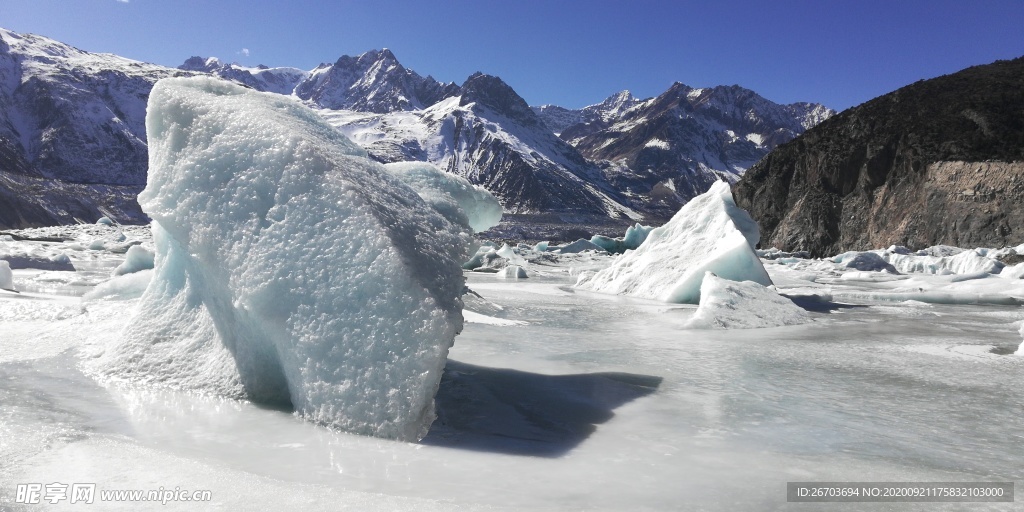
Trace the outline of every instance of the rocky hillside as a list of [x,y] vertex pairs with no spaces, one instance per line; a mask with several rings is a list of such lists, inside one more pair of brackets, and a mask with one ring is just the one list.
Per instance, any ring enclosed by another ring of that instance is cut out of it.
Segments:
[[1024,138],[1024,58],[968,68],[953,74],[912,84],[839,114],[775,150],[748,171],[733,189],[738,203],[760,222],[763,247],[775,246],[785,250],[807,250],[820,255],[899,244],[914,248],[938,244],[965,246],[1000,246],[1024,242]]

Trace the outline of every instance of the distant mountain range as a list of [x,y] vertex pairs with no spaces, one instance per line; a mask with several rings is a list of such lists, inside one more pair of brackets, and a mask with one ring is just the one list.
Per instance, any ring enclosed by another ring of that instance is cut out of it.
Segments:
[[718,178],[732,182],[770,150],[835,113],[819,104],[777,105],[740,86],[694,89],[678,83],[656,98],[638,100],[625,90],[594,106],[574,110],[553,106],[531,107],[501,78],[477,72],[460,85],[442,82],[406,69],[387,48],[342,58],[309,71],[292,68],[244,67],[210,58],[192,57],[176,70],[110,55],[89,53],[41,36],[24,35],[0,29],[0,198],[0,228],[86,221],[105,215],[126,223],[146,220],[133,199],[146,181],[145,105],[150,88],[159,78],[209,73],[258,90],[294,96],[308,104],[380,161],[425,160],[484,186],[497,196],[508,213],[541,214],[565,223],[605,218],[660,223]]
[[1001,247],[1024,242],[1024,113],[1024,58],[972,67],[949,75],[918,82],[842,112],[778,148],[747,171],[733,190],[739,205],[749,211],[762,227],[762,246],[789,250],[808,250],[817,255],[886,247],[894,243],[916,249],[943,243],[964,247]]

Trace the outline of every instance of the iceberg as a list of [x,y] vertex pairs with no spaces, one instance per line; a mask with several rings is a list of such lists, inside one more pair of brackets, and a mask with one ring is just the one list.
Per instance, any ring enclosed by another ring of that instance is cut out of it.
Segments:
[[149,178],[138,202],[153,220],[155,267],[136,314],[118,340],[93,362],[92,371],[104,377],[226,396],[289,407],[308,420],[355,433],[402,440],[421,439],[434,419],[434,399],[450,347],[463,325],[461,294],[465,285],[460,263],[467,258],[471,240],[463,227],[449,221],[415,191],[298,101],[279,95],[258,92],[211,77],[161,79],[149,97],[146,123],[150,155]]
[[11,291],[15,290],[13,279],[13,273],[8,262],[4,260],[0,260],[0,289],[10,290]]
[[509,265],[498,272],[497,277],[503,279],[523,279],[528,278],[528,274],[524,268],[518,265]]
[[717,181],[708,191],[685,204],[668,223],[651,231],[646,241],[635,250],[619,256],[610,267],[595,273],[585,272],[580,274],[576,286],[583,289],[606,293],[622,294],[674,303],[699,303],[701,284],[707,272],[712,272],[721,278],[736,281],[750,281],[767,286],[773,284],[754,250],[760,237],[756,222],[743,210],[736,206],[727,183]]
[[155,262],[155,252],[138,245],[135,245],[128,248],[124,262],[114,269],[113,276],[120,276],[154,268]]
[[736,282],[720,278],[708,271],[701,285],[700,301],[696,312],[685,327],[693,329],[744,329],[761,328],[803,324],[811,321],[810,315],[806,311],[778,293],[773,289],[751,281]]
[[655,228],[648,226],[644,226],[637,222],[634,226],[628,227],[623,238],[615,238],[599,235],[595,235],[591,238],[590,242],[598,246],[611,253],[623,253],[627,250],[635,250],[644,242],[649,234]]

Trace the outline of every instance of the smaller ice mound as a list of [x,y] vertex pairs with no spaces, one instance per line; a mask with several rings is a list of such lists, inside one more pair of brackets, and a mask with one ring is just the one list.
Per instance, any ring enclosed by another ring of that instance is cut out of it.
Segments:
[[571,243],[563,246],[548,246],[546,250],[560,254],[577,254],[588,251],[591,251],[603,253],[608,252],[602,247],[595,244],[590,240],[583,239],[579,239]]
[[[0,242],[0,260],[6,261],[11,269],[30,269],[54,271],[74,271],[75,268],[69,256],[62,252],[54,250],[46,246],[23,244],[17,242],[11,243]],[[9,247],[4,247],[5,243]]]
[[117,276],[101,283],[81,297],[86,301],[97,300],[127,300],[141,298],[153,278],[153,269],[144,269]]
[[139,245],[129,247],[127,251],[125,261],[113,270],[113,276],[120,276],[154,268],[155,262],[155,254],[154,252]]
[[898,274],[897,270],[883,258],[879,255],[873,252],[861,252],[851,251],[835,257],[833,261],[839,264],[844,268],[864,272],[886,272],[892,274]]
[[[1021,345],[1020,345],[1015,353],[1015,355],[1019,356],[1024,357],[1024,341],[1022,341]],[[1020,328],[1019,333],[1023,338],[1024,336],[1024,324],[1023,322]]]
[[1024,263],[1019,263],[1019,264],[1004,267],[999,274],[999,277],[1010,279],[1020,279],[1024,278]]
[[108,217],[104,216],[99,218],[96,222],[96,224],[101,225],[110,226],[114,226],[114,221]]
[[503,279],[523,279],[528,278],[526,270],[522,267],[518,265],[509,265],[497,273],[497,277]]
[[938,246],[928,249],[937,254],[944,254],[944,256],[924,254],[927,250],[912,254],[902,254],[886,251],[883,255],[884,259],[894,266],[896,270],[902,273],[918,273],[942,275],[955,274],[968,274],[982,272],[993,274],[999,274],[1005,266],[1000,261],[982,254],[980,250],[963,250],[947,246]]
[[502,217],[503,211],[500,203],[491,193],[482,187],[473,184],[463,177],[442,171],[432,164],[425,162],[397,162],[384,165],[388,171],[414,190],[429,204],[451,222],[469,227],[474,232],[484,231],[498,224]]
[[655,228],[648,226],[644,226],[637,222],[634,226],[628,227],[623,238],[615,238],[599,235],[595,235],[591,238],[590,242],[598,246],[611,253],[619,254],[623,253],[627,250],[635,250],[646,240],[648,235]]
[[696,313],[684,327],[694,329],[752,329],[804,324],[812,321],[809,314],[790,300],[780,295],[773,289],[751,281],[738,282],[720,278],[707,271],[701,285],[700,301]]
[[13,273],[8,262],[0,259],[0,289],[11,291],[15,290],[13,278]]
[[727,183],[717,181],[708,191],[685,204],[668,223],[651,231],[646,241],[635,250],[618,257],[611,266],[596,273],[581,272],[576,287],[604,293],[622,294],[674,303],[699,303],[701,284],[707,272],[712,272],[721,278],[737,281],[752,281],[766,286],[773,284],[754,250],[760,237],[756,222],[743,210],[736,206]]

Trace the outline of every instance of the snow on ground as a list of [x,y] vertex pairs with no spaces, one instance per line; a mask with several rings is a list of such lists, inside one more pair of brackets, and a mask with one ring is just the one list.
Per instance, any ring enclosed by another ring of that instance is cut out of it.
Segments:
[[[466,272],[465,327],[451,351],[436,398],[437,418],[422,442],[406,443],[350,434],[307,422],[289,411],[201,394],[92,380],[81,368],[128,324],[140,298],[79,298],[110,277],[127,255],[114,250],[115,229],[147,248],[153,243],[139,228],[80,226],[32,234],[65,238],[64,242],[18,242],[67,252],[77,270],[41,288],[34,269],[14,269],[15,294],[0,291],[0,509],[12,508],[16,483],[95,482],[99,490],[175,488],[212,490],[211,508],[234,510],[297,507],[308,510],[792,510],[785,497],[786,481],[995,481],[1024,479],[1024,436],[1018,427],[1024,403],[1024,357],[1012,355],[1022,341],[1024,281],[997,276],[914,274],[891,281],[841,278],[851,271],[832,261],[786,256],[761,260],[780,294],[802,308],[812,322],[766,329],[686,330],[699,308],[574,289],[575,274],[606,268],[620,257],[592,251],[565,255],[511,246],[531,278],[506,281],[487,274]],[[105,503],[102,510],[193,510],[196,504]],[[901,510],[906,507],[847,503],[842,510]],[[1015,510],[1016,503],[971,505],[971,510]],[[965,510],[963,503],[931,503],[927,510]],[[983,292],[993,301],[969,303],[968,296]],[[87,249],[99,237],[108,249]]]

